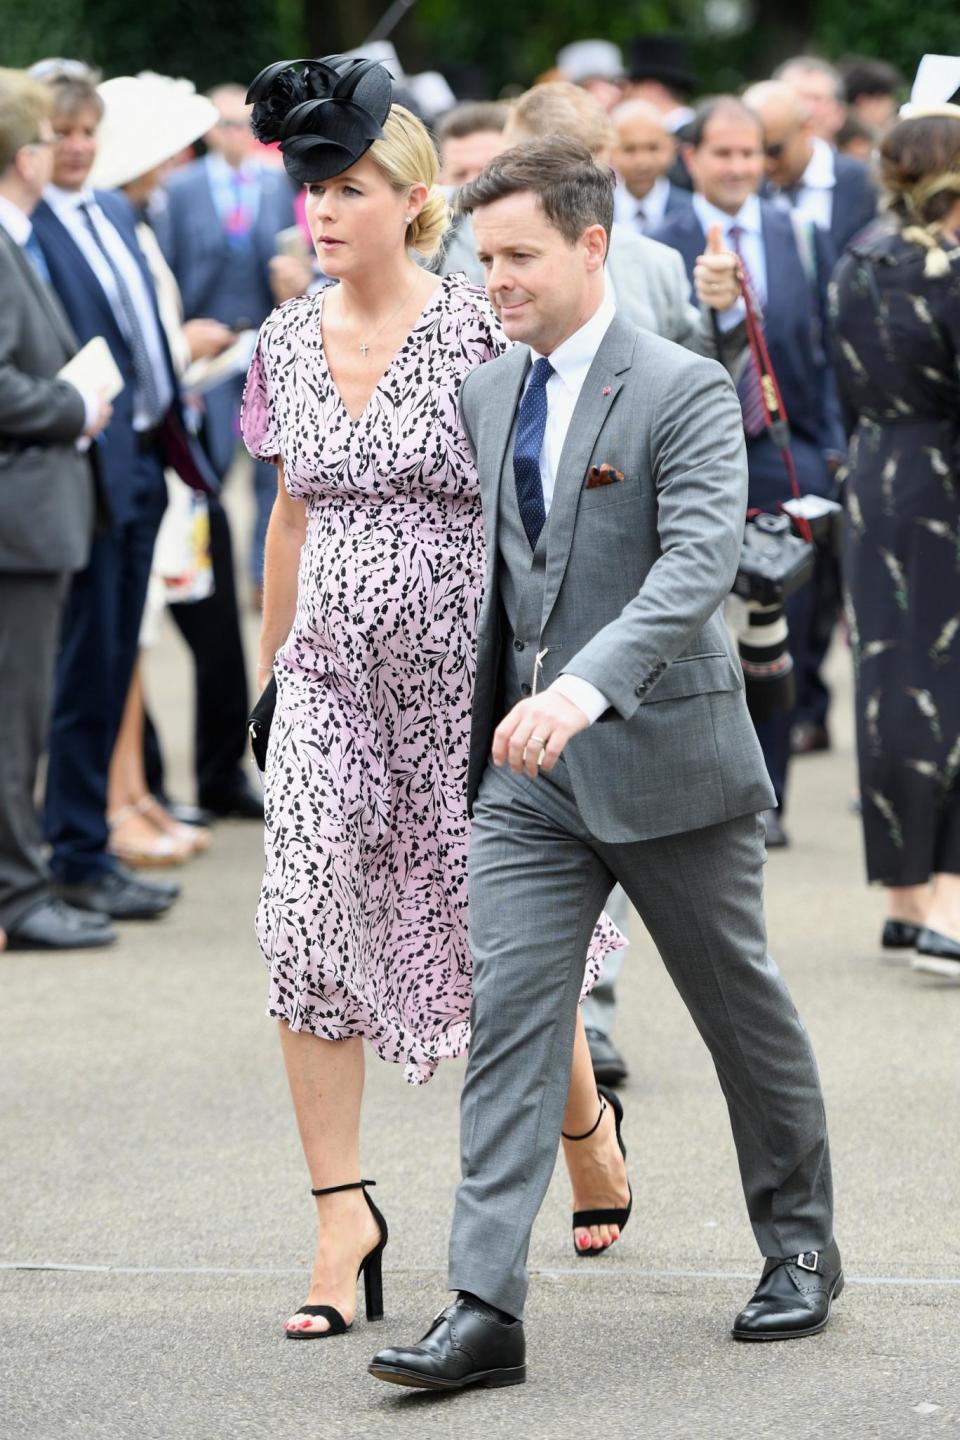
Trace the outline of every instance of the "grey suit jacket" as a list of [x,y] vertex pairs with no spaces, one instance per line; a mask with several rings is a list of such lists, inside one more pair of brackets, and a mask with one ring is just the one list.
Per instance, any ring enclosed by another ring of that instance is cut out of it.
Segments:
[[0,572],[54,573],[82,569],[89,557],[94,517],[94,486],[90,459],[77,451],[74,443],[86,424],[83,398],[72,385],[56,379],[57,372],[77,350],[76,340],[55,295],[42,283],[18,245],[0,225],[0,515]]
[[[618,316],[605,335],[581,392],[559,463],[548,526],[544,601],[538,650],[545,651],[543,687],[565,670],[591,682],[610,700],[610,711],[566,746],[565,760],[579,809],[592,833],[605,842],[629,842],[700,828],[773,805],[773,794],[745,703],[741,669],[720,610],[737,571],[746,510],[747,473],[741,411],[733,385],[722,367],[651,335]],[[468,375],[461,393],[461,416],[479,468],[487,550],[485,593],[480,619],[468,787],[471,808],[489,755],[493,731],[502,716],[499,695],[504,621],[499,595],[498,497],[506,452],[530,353],[519,345]],[[586,490],[588,469],[606,462],[624,474],[622,481]]]
[[[634,233],[622,224],[614,224],[606,267],[615,292],[617,312],[643,329],[704,355],[720,359],[711,312],[706,308],[698,309],[692,300],[691,288],[682,259],[670,246]],[[472,282],[483,287],[486,278],[476,255],[471,217],[463,216],[449,235],[437,267],[439,274],[465,273]],[[746,337],[742,325],[725,334],[722,359],[732,367],[738,365]]]

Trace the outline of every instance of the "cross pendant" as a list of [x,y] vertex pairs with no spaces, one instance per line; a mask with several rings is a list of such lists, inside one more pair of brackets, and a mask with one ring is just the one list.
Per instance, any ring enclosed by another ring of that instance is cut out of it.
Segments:
[[369,347],[366,342],[361,342],[359,347],[362,355],[364,358],[368,355]]

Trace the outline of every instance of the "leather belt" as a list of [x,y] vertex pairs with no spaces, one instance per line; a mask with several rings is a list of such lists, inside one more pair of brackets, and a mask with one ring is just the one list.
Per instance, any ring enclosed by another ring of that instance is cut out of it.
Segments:
[[161,428],[157,426],[149,429],[134,432],[138,451],[142,454],[151,453],[160,447]]

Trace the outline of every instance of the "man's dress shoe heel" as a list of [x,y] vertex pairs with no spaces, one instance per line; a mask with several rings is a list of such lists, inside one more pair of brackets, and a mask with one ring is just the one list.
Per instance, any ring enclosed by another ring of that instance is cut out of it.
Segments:
[[469,1387],[498,1388],[522,1383],[526,1380],[525,1341],[522,1322],[503,1315],[472,1296],[461,1293],[455,1302],[438,1314],[420,1342],[408,1348],[398,1347],[380,1350],[368,1367],[369,1373],[379,1380],[405,1387],[455,1392]]
[[842,1293],[844,1281],[839,1251],[834,1241],[822,1252],[810,1251],[782,1259],[767,1259],[757,1290],[748,1304],[735,1320],[732,1331],[733,1338],[743,1341],[767,1341],[800,1338],[813,1335],[824,1329],[829,1321],[833,1301]]
[[[629,1197],[628,1206],[576,1211],[572,1215],[572,1230],[605,1225],[618,1225],[621,1235],[632,1213],[632,1191],[628,1185]],[[621,1131],[624,1115],[623,1108],[618,1096],[613,1091],[599,1084],[596,1088],[602,1104],[597,1120],[591,1129],[578,1136],[571,1136],[562,1131],[563,1137],[569,1141],[577,1141],[587,1139],[594,1134],[600,1123],[608,1104],[614,1113],[617,1143],[625,1161],[627,1154]],[[574,1239],[575,1253],[581,1258],[593,1258],[604,1253],[606,1249],[579,1249]]]
[[[374,1181],[362,1180],[353,1183],[319,1189],[311,1189],[311,1195],[316,1196],[361,1188],[366,1203],[380,1230],[380,1240],[362,1261],[358,1273],[363,1275],[366,1318],[368,1322],[383,1320],[382,1254],[388,1238],[388,1228],[384,1217],[367,1193],[366,1187],[374,1185]],[[315,1329],[309,1324],[298,1327],[290,1321],[285,1330],[286,1338],[296,1340],[332,1338],[349,1332],[352,1328],[334,1306],[303,1304],[295,1314],[326,1319],[329,1328],[325,1330]]]

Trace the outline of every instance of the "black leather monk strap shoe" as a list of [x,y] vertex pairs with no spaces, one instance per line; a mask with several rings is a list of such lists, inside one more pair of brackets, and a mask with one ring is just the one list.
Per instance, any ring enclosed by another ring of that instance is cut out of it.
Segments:
[[782,1259],[770,1258],[766,1260],[760,1282],[750,1302],[736,1318],[732,1331],[734,1339],[745,1341],[784,1340],[812,1335],[823,1329],[829,1321],[833,1301],[841,1292],[844,1284],[840,1254],[833,1240],[823,1251],[810,1251]]
[[475,1386],[493,1388],[525,1382],[525,1341],[522,1320],[502,1318],[483,1302],[461,1293],[455,1302],[439,1313],[420,1342],[409,1348],[389,1348],[379,1351],[368,1368],[371,1375],[389,1383],[416,1388],[450,1391]]

